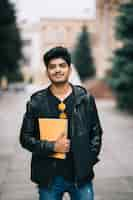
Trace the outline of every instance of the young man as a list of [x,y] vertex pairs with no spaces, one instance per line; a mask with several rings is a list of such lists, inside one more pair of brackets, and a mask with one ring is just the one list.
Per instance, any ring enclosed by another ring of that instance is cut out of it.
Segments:
[[[39,91],[32,95],[30,100],[27,104],[27,108],[24,117],[21,129],[20,142],[23,147],[32,152],[31,175],[31,180],[38,185],[39,195],[39,200],[61,200],[65,191],[69,192],[72,200],[94,200],[94,195],[92,179],[94,178],[93,166],[98,162],[98,155],[100,151],[101,145],[102,131],[98,115],[94,98],[90,93],[89,95],[84,88],[80,86],[74,86],[68,82],[71,71],[71,57],[67,49],[63,47],[55,47],[44,54],[44,62],[47,69],[47,73],[51,83],[46,89]],[[40,140],[40,135],[38,121],[39,117],[44,118],[66,118],[68,121],[68,137],[62,134],[56,141]],[[66,155],[65,159],[59,159],[50,157],[54,152],[65,153]]]

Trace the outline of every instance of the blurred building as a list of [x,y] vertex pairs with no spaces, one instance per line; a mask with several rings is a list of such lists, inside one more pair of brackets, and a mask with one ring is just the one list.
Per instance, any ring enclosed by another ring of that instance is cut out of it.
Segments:
[[111,57],[112,51],[115,48],[120,44],[115,40],[114,33],[114,29],[115,17],[117,14],[117,5],[125,0],[97,0],[96,18],[92,19],[59,19],[45,18],[41,19],[38,23],[34,24],[29,24],[25,21],[21,22],[20,27],[22,35],[24,42],[24,46],[23,50],[26,58],[25,63],[23,68],[23,72],[26,77],[26,80],[31,77],[35,83],[42,83],[47,82],[47,76],[46,78],[45,68],[43,65],[42,56],[44,52],[50,48],[58,45],[62,45],[70,49],[70,51],[73,50],[77,37],[81,31],[81,26],[86,25],[91,35],[91,41],[93,53],[97,69],[97,77],[103,77],[106,72],[112,66],[108,59]]
[[115,40],[115,19],[118,14],[118,9],[117,9],[120,3],[123,3],[129,1],[127,0],[97,0],[97,9],[96,28],[97,26],[96,39],[97,37],[96,44],[97,48],[95,50],[94,55],[96,59],[97,70],[98,72],[97,74],[101,77],[103,77],[106,72],[111,68],[111,62],[108,60],[111,58],[113,50],[121,45],[121,42]]
[[[88,26],[88,30],[90,30],[92,35],[96,35],[95,24],[95,20],[90,20],[89,24],[87,19],[82,19],[84,20],[78,19],[48,19],[44,18],[39,21],[39,23],[33,24],[27,24],[24,20],[21,24],[20,29],[21,27],[21,32],[24,43],[23,51],[25,56],[25,62],[22,70],[25,77],[26,75],[27,77],[27,73],[29,74],[28,77],[31,75],[34,82],[39,84],[42,83],[47,82],[47,78],[46,76],[45,69],[42,58],[44,53],[49,49],[55,46],[57,46],[61,45],[67,47],[71,52],[73,49],[78,35],[81,31],[82,26],[86,24]],[[26,81],[28,78],[26,77]]]

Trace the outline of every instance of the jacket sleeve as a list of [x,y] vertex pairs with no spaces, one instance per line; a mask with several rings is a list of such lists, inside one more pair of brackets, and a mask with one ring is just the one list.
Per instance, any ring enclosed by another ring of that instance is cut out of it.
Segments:
[[91,155],[94,160],[96,159],[96,163],[98,161],[98,157],[97,159],[99,153],[100,153],[102,141],[102,134],[103,132],[99,118],[97,109],[94,97],[92,95],[88,98],[90,99],[89,105],[90,115],[91,122],[90,137],[90,149]]
[[37,139],[37,137],[35,137],[35,134],[37,134],[36,126],[37,120],[35,117],[34,113],[35,113],[34,109],[30,101],[27,104],[26,111],[24,115],[22,125],[20,131],[20,135],[19,140],[22,147],[30,151],[30,152],[42,155],[47,156],[53,153],[54,151],[54,142],[42,141]]

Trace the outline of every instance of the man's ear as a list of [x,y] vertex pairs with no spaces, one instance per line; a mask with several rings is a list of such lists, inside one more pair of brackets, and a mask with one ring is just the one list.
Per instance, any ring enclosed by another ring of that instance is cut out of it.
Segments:
[[48,68],[46,68],[45,71],[46,77],[49,78],[48,73]]
[[45,70],[47,74],[48,71],[48,68],[46,66]]
[[70,76],[72,73],[72,63],[70,66]]
[[47,75],[48,73],[48,68],[46,66],[45,71]]

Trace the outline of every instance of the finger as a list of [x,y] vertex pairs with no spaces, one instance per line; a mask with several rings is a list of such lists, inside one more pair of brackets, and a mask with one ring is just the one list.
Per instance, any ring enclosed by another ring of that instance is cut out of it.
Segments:
[[67,143],[70,147],[70,140],[67,140],[66,144]]
[[66,148],[70,148],[70,144],[66,144]]
[[64,132],[62,137],[65,139],[67,139],[67,136]]

